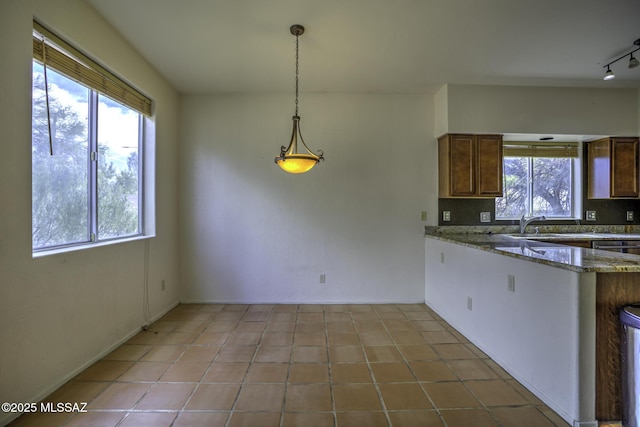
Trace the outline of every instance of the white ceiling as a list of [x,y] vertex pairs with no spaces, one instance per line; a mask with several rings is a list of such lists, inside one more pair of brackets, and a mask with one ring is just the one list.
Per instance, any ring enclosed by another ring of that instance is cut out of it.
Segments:
[[640,88],[640,68],[627,69],[628,57],[611,66],[617,78],[609,83],[602,80],[604,64],[633,49],[633,42],[640,37],[640,0],[204,0],[86,0],[108,21],[181,93],[283,92],[293,90],[295,39],[288,30],[291,24],[303,24],[307,31],[300,38],[300,92],[417,93],[428,93],[444,83]]

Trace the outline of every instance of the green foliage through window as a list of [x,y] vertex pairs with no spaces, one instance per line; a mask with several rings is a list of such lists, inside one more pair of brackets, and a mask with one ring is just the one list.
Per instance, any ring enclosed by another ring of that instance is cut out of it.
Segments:
[[504,168],[503,172],[504,186],[504,196],[496,199],[496,218],[519,218],[523,215],[528,216],[536,216],[543,215],[553,218],[572,218],[574,214],[572,201],[573,197],[573,159],[569,158],[504,157]]
[[141,229],[140,200],[141,190],[140,167],[141,115],[134,111],[48,68],[49,109],[53,155],[50,155],[43,65],[33,60],[32,117],[32,244],[34,250],[77,244],[140,234]]

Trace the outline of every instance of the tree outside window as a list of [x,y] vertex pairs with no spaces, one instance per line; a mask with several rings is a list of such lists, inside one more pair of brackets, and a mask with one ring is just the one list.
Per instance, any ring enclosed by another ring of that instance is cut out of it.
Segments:
[[[49,109],[48,120],[44,84],[44,68],[39,62],[33,61],[32,114],[32,245],[35,250],[139,234],[141,229],[140,218],[140,167],[141,115],[134,111],[52,70],[47,70]],[[51,131],[51,142],[49,136],[49,120]]]
[[523,215],[528,216],[538,216],[542,215],[552,218],[570,218],[574,217],[573,198],[574,181],[573,176],[573,159],[569,158],[529,157],[509,157],[505,156],[503,176],[504,182],[504,196],[496,199],[496,218],[507,219],[519,218]]

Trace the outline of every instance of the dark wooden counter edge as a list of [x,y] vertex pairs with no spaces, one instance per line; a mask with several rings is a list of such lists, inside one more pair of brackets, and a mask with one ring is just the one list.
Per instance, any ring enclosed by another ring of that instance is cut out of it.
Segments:
[[[619,318],[619,313],[622,308],[628,305],[640,302],[640,272],[598,271],[593,268],[574,267],[550,261],[546,261],[541,263],[581,272],[596,271],[596,412],[596,420],[601,421],[622,421],[622,379],[621,346],[622,327]],[[427,234],[424,236],[500,254],[537,262],[537,259],[496,250],[488,247],[446,238],[445,235],[437,235]]]

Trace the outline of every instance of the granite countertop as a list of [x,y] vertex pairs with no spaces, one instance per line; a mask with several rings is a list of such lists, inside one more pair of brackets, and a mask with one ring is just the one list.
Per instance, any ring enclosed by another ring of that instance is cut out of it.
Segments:
[[425,227],[425,236],[507,256],[509,256],[578,272],[596,272],[600,273],[619,272],[640,272],[640,255],[625,254],[611,251],[597,250],[541,241],[545,239],[551,239],[555,241],[598,240],[640,240],[640,234],[635,227],[628,227],[623,230],[589,230],[573,229],[566,233],[556,229],[554,233],[543,233],[539,235],[519,236],[517,230],[507,229],[498,229],[487,227]]

